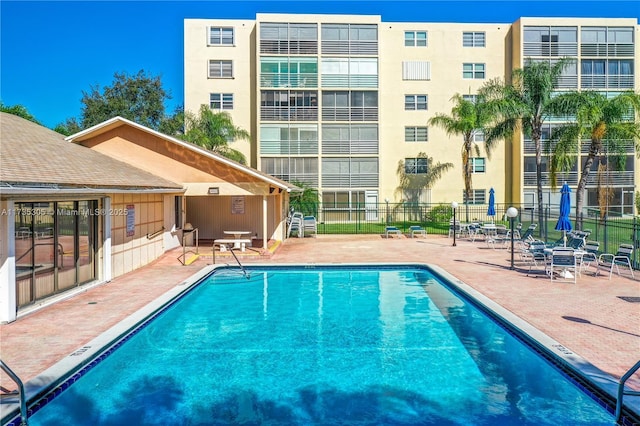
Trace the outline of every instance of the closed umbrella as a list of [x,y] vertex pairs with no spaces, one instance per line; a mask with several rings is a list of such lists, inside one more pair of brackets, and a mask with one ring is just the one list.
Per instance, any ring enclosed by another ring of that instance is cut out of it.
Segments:
[[570,196],[571,190],[566,181],[561,188],[560,211],[560,215],[554,230],[563,231],[563,235],[564,245],[566,248],[566,232],[572,230],[572,225],[569,217],[571,205],[571,201]]
[[493,188],[491,188],[489,192],[489,204],[487,212],[487,216],[488,216],[492,217],[492,221],[493,223],[493,218],[496,214],[495,205],[495,192]]

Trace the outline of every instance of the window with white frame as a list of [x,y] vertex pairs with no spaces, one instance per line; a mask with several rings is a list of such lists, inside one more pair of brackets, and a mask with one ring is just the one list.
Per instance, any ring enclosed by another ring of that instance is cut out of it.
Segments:
[[231,60],[209,60],[209,78],[233,78],[233,64]]
[[485,79],[485,63],[463,63],[463,79]]
[[428,158],[405,158],[404,167],[405,165],[405,174],[426,174],[428,171]]
[[463,47],[485,47],[485,32],[463,32]]
[[405,110],[427,110],[428,100],[427,95],[405,95]]
[[234,29],[231,27],[209,27],[209,45],[234,45]]
[[233,110],[233,94],[229,93],[210,93],[210,108],[217,110]]
[[486,171],[486,159],[481,157],[479,157],[469,158],[472,170],[472,173],[485,173]]
[[428,128],[420,126],[406,126],[405,129],[405,142],[428,142]]
[[409,46],[426,47],[427,45],[427,40],[428,36],[426,31],[405,31],[405,46]]
[[463,204],[487,204],[486,193],[486,189],[473,189],[471,195],[471,197],[467,200],[466,194],[464,190],[463,191],[462,200],[463,198]]

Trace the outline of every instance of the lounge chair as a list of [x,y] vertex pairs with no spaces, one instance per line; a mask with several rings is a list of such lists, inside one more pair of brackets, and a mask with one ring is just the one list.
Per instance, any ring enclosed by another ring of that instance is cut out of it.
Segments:
[[302,223],[303,225],[303,231],[304,235],[313,235],[315,238],[317,235],[317,222],[315,216],[304,216]]
[[521,250],[520,255],[522,261],[529,266],[527,273],[527,277],[531,273],[534,267],[536,268],[542,266],[545,273],[548,273],[547,257],[545,254],[544,250],[546,247],[544,242],[535,240],[530,243],[528,247]]
[[576,278],[579,272],[574,248],[566,247],[555,247],[552,251],[550,263],[548,272],[552,281],[562,279],[569,280],[576,284]]
[[409,226],[409,236],[410,238],[414,238],[414,236],[422,235],[426,238],[427,231],[419,225]]
[[632,244],[620,244],[616,254],[604,253],[598,257],[598,267],[595,273],[596,277],[599,273],[600,269],[609,269],[609,278],[610,280],[615,266],[618,275],[620,275],[620,266],[627,267],[629,270],[632,278],[634,278],[634,274],[631,262],[631,258],[634,248]]
[[295,232],[298,237],[304,237],[303,217],[302,213],[296,212],[291,215],[289,219],[288,229],[287,236],[289,237]]
[[402,236],[402,232],[395,226],[386,226],[385,231],[385,237],[388,238],[389,238],[390,235],[394,235]]
[[583,249],[584,252],[580,260],[580,267],[581,271],[588,269],[592,263],[597,265],[599,255],[601,254],[599,250],[600,243],[597,241],[587,241]]

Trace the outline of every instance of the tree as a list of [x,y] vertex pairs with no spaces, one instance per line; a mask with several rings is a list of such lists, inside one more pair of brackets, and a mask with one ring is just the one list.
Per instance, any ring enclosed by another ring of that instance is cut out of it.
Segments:
[[82,106],[80,124],[83,129],[90,127],[117,116],[121,116],[139,124],[157,130],[165,113],[165,101],[171,98],[170,94],[164,90],[160,77],[148,74],[141,70],[135,76],[124,73],[115,72],[113,84],[101,90],[99,86],[91,86],[90,92],[84,92],[81,100]]
[[191,113],[185,113],[185,126],[187,130],[182,139],[193,143],[203,147],[230,159],[246,164],[246,157],[240,152],[230,147],[229,143],[237,139],[248,139],[250,136],[246,130],[234,125],[231,116],[225,112],[214,113],[207,105],[202,105],[197,116]]
[[0,111],[4,112],[21,117],[25,119],[33,122],[37,124],[41,124],[27,109],[27,108],[22,105],[17,104],[12,106],[5,105],[1,100],[0,103]]
[[[480,155],[479,147],[474,142],[475,135],[482,130],[488,123],[490,118],[485,111],[482,97],[476,97],[475,101],[466,100],[459,94],[455,94],[451,100],[455,103],[450,115],[438,113],[428,121],[428,124],[443,128],[449,136],[454,135],[461,135],[463,139],[462,149],[461,154],[465,196],[466,220],[469,221],[468,201],[471,199],[472,191],[472,179],[473,165],[471,160],[474,152],[476,156]],[[487,158],[490,158],[491,151],[494,145],[495,139],[485,142],[485,150],[487,154]]]
[[174,111],[173,115],[163,117],[160,123],[158,130],[162,133],[173,136],[178,137],[182,137],[185,133],[185,115],[183,105],[179,105]]
[[[399,180],[399,184],[395,192],[405,200],[405,206],[419,218],[419,208],[420,196],[423,190],[432,188],[445,172],[454,167],[453,163],[434,163],[433,158],[427,156],[423,151],[417,154],[416,160],[417,168],[415,168],[411,165],[406,164],[406,160],[399,160],[397,168],[397,173]],[[420,159],[424,160],[422,167],[420,164]]]
[[[530,136],[535,146],[538,222],[544,224],[542,178],[542,131],[546,118],[551,115],[550,105],[558,79],[566,67],[575,61],[570,58],[564,58],[553,63],[528,61],[524,67],[513,71],[511,84],[505,84],[499,79],[495,79],[488,82],[480,89],[479,93],[485,100],[488,113],[494,120],[489,126],[485,134],[485,140],[489,143],[494,140],[511,139],[516,132],[523,131],[525,135]],[[543,230],[541,225],[537,229]]]
[[[580,177],[576,191],[576,208],[577,228],[582,229],[582,214],[587,184],[594,162],[599,158],[598,171],[609,170],[609,158],[602,162],[603,154],[614,159],[618,169],[624,168],[625,154],[625,141],[632,140],[636,146],[636,150],[640,150],[640,122],[637,118],[640,114],[640,96],[632,91],[624,92],[612,98],[608,98],[605,94],[593,91],[565,93],[554,98],[551,106],[555,113],[571,116],[574,120],[556,129],[552,135],[553,149],[550,164],[550,177],[552,186],[557,186],[557,173],[569,171],[576,163],[583,143],[589,143],[589,150],[586,160],[582,166]],[[611,195],[606,181],[599,192],[602,199],[607,200]]]
[[81,126],[78,122],[76,118],[69,118],[63,123],[59,123],[53,130],[66,136],[69,136],[78,132],[82,130]]

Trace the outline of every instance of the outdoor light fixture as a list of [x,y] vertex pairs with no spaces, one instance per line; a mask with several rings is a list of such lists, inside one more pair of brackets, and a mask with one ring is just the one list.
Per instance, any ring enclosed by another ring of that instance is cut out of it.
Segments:
[[451,203],[451,205],[453,212],[453,220],[452,224],[453,228],[453,246],[456,246],[456,210],[458,207],[458,203],[454,201],[454,202]]
[[219,195],[219,187],[212,187],[208,188],[208,194],[211,195]]
[[509,207],[506,212],[506,214],[510,221],[511,248],[511,260],[510,269],[513,270],[514,268],[514,220],[518,214],[518,210],[514,207]]

